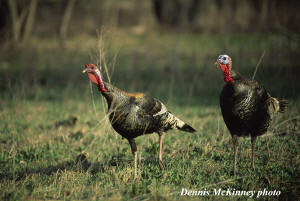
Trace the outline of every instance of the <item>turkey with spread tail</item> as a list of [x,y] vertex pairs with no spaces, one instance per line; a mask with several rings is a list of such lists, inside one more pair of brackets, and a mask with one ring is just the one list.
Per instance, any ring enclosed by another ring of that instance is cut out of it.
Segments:
[[252,149],[251,164],[253,169],[254,167],[255,149],[256,137],[266,133],[274,116],[278,112],[283,113],[286,109],[288,101],[275,98],[270,95],[263,86],[256,81],[247,79],[238,73],[232,70],[232,59],[227,55],[220,55],[217,60],[217,68],[220,67],[224,76],[224,80],[226,83],[220,95],[220,106],[224,121],[231,134],[234,147],[234,158],[233,173],[236,174],[237,170],[236,166],[237,162],[238,142],[238,137],[242,137],[251,136]]
[[160,168],[164,170],[164,165],[162,159],[162,155],[163,133],[171,129],[178,129],[182,131],[193,133],[196,130],[178,118],[168,111],[165,105],[156,99],[141,93],[128,93],[117,88],[110,84],[103,81],[100,70],[93,64],[86,64],[83,73],[87,73],[89,78],[97,87],[106,100],[108,107],[108,116],[111,124],[115,131],[128,140],[131,147],[132,154],[134,155],[134,179],[137,179],[137,149],[135,141],[135,138],[141,135],[148,134],[156,132],[159,136],[159,149],[158,160]]

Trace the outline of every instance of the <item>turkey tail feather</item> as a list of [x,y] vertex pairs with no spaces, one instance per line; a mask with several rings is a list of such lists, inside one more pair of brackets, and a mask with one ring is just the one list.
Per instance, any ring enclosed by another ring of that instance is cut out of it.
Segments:
[[273,97],[269,97],[268,101],[269,107],[269,111],[272,113],[280,112],[281,113],[285,112],[286,109],[288,104],[288,101],[283,99],[278,99]]
[[288,101],[283,99],[280,99],[279,102],[279,112],[284,113],[286,111],[288,103]]
[[182,127],[177,127],[179,130],[192,133],[196,132],[196,130],[189,125],[185,123]]

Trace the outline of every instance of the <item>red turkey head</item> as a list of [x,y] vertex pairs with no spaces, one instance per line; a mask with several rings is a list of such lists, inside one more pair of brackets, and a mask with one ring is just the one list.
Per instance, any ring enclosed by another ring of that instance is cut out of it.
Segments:
[[102,76],[100,71],[96,66],[95,64],[87,64],[86,63],[85,68],[82,72],[84,73],[88,73],[89,78],[93,83],[97,85],[102,92],[106,92],[107,90],[104,86],[103,79],[102,81]]
[[225,82],[230,82],[234,79],[231,78],[232,71],[231,73],[232,63],[232,62],[231,58],[227,55],[220,55],[217,60],[216,65],[217,63],[217,69],[220,65],[220,67],[224,74],[224,78]]

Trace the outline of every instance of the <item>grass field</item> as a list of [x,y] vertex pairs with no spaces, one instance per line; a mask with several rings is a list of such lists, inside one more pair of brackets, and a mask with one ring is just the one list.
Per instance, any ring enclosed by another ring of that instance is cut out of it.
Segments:
[[[253,198],[241,196],[179,196],[183,188],[213,192],[214,188],[256,191],[265,189],[269,191],[281,191],[280,196],[262,196],[258,199],[274,200],[281,199],[299,200],[300,184],[300,104],[299,100],[300,90],[299,79],[300,75],[299,56],[300,44],[295,40],[274,34],[263,35],[257,34],[232,34],[222,35],[166,33],[137,34],[121,31],[106,35],[103,39],[106,48],[99,47],[99,39],[95,37],[78,36],[68,40],[64,48],[60,47],[55,39],[33,39],[29,45],[12,50],[1,48],[0,61],[0,144],[0,199],[5,200],[188,200],[192,198],[198,199],[217,200],[256,199],[256,193]],[[133,182],[133,159],[128,142],[112,130],[105,115],[107,106],[95,87],[90,84],[86,75],[81,74],[84,63],[99,63],[99,49],[104,50],[109,73],[114,85],[129,92],[144,92],[163,101],[172,112],[193,126],[198,131],[194,134],[170,131],[165,135],[163,152],[166,169],[161,172],[157,162],[158,146],[158,138],[156,134],[137,137],[138,153],[138,180]],[[246,76],[251,77],[262,52],[266,52],[255,78],[266,87],[273,96],[286,98],[289,102],[289,108],[286,114],[278,115],[266,136],[258,138],[257,145],[256,169],[252,171],[250,163],[251,150],[250,139],[240,139],[240,148],[238,165],[239,175],[232,176],[233,154],[231,137],[223,121],[219,106],[219,94],[224,84],[221,73],[214,64],[218,55],[226,52],[233,58],[233,68]]]

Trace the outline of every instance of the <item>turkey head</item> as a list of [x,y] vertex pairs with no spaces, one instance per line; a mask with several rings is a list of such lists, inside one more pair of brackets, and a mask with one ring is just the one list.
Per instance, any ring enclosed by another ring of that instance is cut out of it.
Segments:
[[98,86],[102,93],[103,92],[107,92],[107,90],[104,86],[103,79],[102,81],[102,76],[100,71],[95,64],[87,64],[86,63],[85,68],[82,72],[84,73],[88,73],[89,78],[92,82]]
[[227,55],[220,55],[218,58],[216,64],[218,69],[219,65],[224,74],[224,81],[227,82],[231,82],[233,80],[231,76],[232,74],[231,67],[232,69],[232,62],[231,58]]

